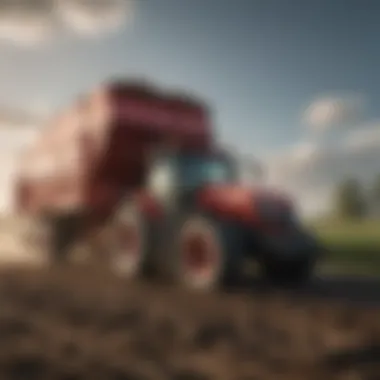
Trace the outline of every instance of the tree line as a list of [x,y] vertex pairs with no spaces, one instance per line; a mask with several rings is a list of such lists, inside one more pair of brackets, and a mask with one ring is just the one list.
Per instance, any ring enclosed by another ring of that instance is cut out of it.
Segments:
[[339,218],[353,219],[364,218],[375,214],[376,216],[380,218],[380,174],[372,183],[368,188],[364,187],[362,183],[357,179],[351,178],[346,179],[339,183],[336,189],[334,203],[335,208],[334,212]]

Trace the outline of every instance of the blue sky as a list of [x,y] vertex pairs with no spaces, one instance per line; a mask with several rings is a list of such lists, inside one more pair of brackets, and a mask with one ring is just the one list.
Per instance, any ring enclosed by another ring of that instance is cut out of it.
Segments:
[[300,114],[305,106],[316,97],[328,93],[359,92],[371,98],[370,111],[375,116],[380,100],[377,76],[380,65],[380,47],[376,36],[380,35],[380,4],[375,1],[323,0],[314,1],[296,0],[137,0],[134,23],[115,34],[94,41],[67,39],[43,48],[22,50],[11,46],[0,47],[0,99],[26,105],[34,96],[56,107],[68,102],[81,91],[114,74],[136,74],[146,75],[167,85],[188,88],[209,99],[214,106],[219,128],[226,139],[254,151],[289,144],[301,134]]
[[302,122],[302,113],[309,104],[330,95],[338,97],[349,95],[362,96],[366,99],[366,106],[361,116],[365,122],[375,122],[379,116],[380,102],[380,45],[377,40],[380,35],[380,2],[371,0],[143,0],[136,0],[133,13],[133,22],[128,22],[115,32],[90,39],[77,38],[72,34],[64,34],[50,43],[26,48],[5,40],[0,45],[0,103],[28,107],[33,99],[54,109],[72,101],[80,93],[114,75],[135,75],[146,76],[166,86],[189,89],[211,101],[214,108],[217,128],[224,140],[244,151],[258,154],[280,150],[304,140],[309,130]]

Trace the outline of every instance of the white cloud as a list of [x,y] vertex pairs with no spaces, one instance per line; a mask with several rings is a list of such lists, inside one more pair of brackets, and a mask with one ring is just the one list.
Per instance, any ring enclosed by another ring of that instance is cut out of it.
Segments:
[[13,1],[9,0],[0,2],[0,38],[7,41],[20,44],[26,46],[34,45],[49,40],[53,35],[56,24],[56,20],[54,16],[54,4],[53,0],[17,0]]
[[0,40],[26,47],[31,47],[51,41],[69,32],[81,37],[96,36],[116,30],[125,25],[127,21],[131,21],[134,11],[134,0],[7,0],[0,2]]
[[23,130],[33,128],[37,125],[39,125],[46,120],[46,119],[50,114],[50,110],[47,105],[40,102],[32,102],[28,109],[23,109],[14,107],[4,106],[0,106],[0,130],[12,130],[19,129]]
[[268,161],[268,175],[270,183],[283,189],[293,196],[306,214],[321,211],[326,211],[330,205],[335,185],[341,180],[348,177],[354,177],[368,184],[380,171],[380,124],[372,123],[359,129],[349,131],[346,136],[333,146],[320,143],[305,142],[297,144],[281,154],[274,155]]
[[322,132],[334,127],[348,123],[357,122],[365,106],[365,100],[363,96],[357,95],[348,95],[344,96],[327,96],[318,98],[307,107],[303,114],[303,120],[310,129],[317,132]]
[[3,40],[21,45],[27,47],[35,46],[50,40],[54,32],[52,25],[44,20],[35,20],[19,18],[2,18],[5,16],[0,16],[0,38]]
[[355,151],[360,151],[373,148],[380,149],[380,122],[378,123],[374,123],[370,125],[364,127],[358,130],[355,130],[348,134],[344,140],[344,145],[348,150]]
[[321,146],[317,143],[308,141],[304,141],[294,145],[282,152],[275,154],[267,160],[268,168],[269,182],[272,182],[276,184],[286,183],[288,178],[293,176],[297,177],[314,165],[317,162],[329,154],[327,148]]
[[131,21],[132,13],[132,5],[131,1],[121,0],[63,0],[58,1],[58,6],[57,10],[65,24],[74,31],[82,35],[89,36],[111,31],[116,30],[123,26],[127,19]]

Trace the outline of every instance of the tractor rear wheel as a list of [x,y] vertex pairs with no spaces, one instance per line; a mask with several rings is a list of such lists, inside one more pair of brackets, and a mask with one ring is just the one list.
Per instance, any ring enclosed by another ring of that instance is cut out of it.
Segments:
[[176,265],[176,281],[186,288],[203,291],[215,289],[221,286],[233,286],[239,283],[241,275],[242,252],[239,231],[235,225],[217,220],[211,217],[200,215],[194,215],[186,218],[180,229],[177,243],[176,256],[172,263]]

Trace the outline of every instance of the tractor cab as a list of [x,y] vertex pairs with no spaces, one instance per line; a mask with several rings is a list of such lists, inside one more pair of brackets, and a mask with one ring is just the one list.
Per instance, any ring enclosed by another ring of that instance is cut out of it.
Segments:
[[209,185],[227,185],[236,183],[238,180],[238,172],[234,161],[229,155],[222,153],[208,152],[193,150],[189,151],[167,152],[157,155],[150,166],[150,170],[147,179],[147,187],[149,192],[157,199],[166,206],[172,205],[179,202],[183,205],[192,206],[198,191]]

